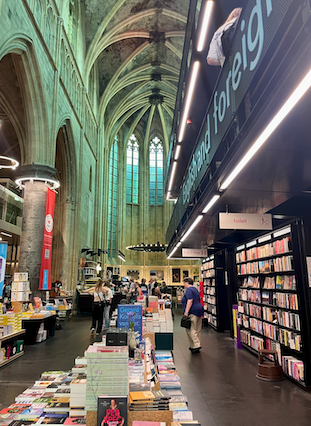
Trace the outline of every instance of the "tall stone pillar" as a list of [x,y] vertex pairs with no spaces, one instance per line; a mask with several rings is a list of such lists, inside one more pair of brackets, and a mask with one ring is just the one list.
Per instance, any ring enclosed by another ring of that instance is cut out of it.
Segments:
[[51,179],[54,174],[54,169],[47,166],[37,166],[34,165],[21,168],[24,177],[34,177],[34,180],[24,182],[24,201],[21,240],[18,271],[23,272],[28,272],[29,276],[30,286],[32,293],[31,298],[36,297],[44,297],[46,292],[38,290],[39,286],[43,237],[45,218],[47,191],[47,187],[44,181],[35,180],[37,177]]

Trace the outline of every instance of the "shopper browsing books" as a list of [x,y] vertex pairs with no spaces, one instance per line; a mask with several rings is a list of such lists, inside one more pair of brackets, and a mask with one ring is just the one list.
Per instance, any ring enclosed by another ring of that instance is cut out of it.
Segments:
[[[94,333],[96,329],[96,333],[99,335],[102,329],[103,320],[104,302],[105,304],[104,296],[108,291],[108,289],[103,287],[103,280],[99,279],[94,287],[90,288],[85,292],[92,293],[94,297],[92,305],[92,320],[91,333]],[[97,323],[97,330],[96,328]]]
[[184,278],[184,286],[186,290],[184,295],[182,301],[184,316],[187,317],[189,316],[191,320],[191,328],[186,330],[190,345],[190,349],[192,353],[196,353],[200,351],[201,347],[201,342],[200,340],[202,324],[202,318],[204,310],[201,304],[198,290],[193,286],[193,279],[186,277],[188,278]]
[[155,282],[154,285],[154,287],[152,291],[152,295],[156,296],[160,299],[162,296],[161,291],[158,286],[158,283]]
[[104,291],[104,326],[107,330],[109,328],[110,320],[110,308],[113,296],[112,291],[110,287],[110,282],[105,280],[103,289]]

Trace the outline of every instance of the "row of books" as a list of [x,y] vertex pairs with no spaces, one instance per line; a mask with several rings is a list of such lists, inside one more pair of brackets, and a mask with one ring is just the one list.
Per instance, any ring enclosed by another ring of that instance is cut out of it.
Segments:
[[210,269],[208,270],[202,270],[202,276],[203,280],[205,278],[211,278],[215,277],[215,273],[214,269]]
[[211,269],[215,268],[214,267],[214,260],[210,260],[210,261],[202,263],[201,270],[204,271]]
[[298,299],[297,294],[280,293],[262,292],[262,304],[274,305],[275,306],[281,308],[287,309],[298,310]]
[[261,306],[250,304],[239,301],[238,308],[238,312],[241,313],[255,317],[260,319],[261,317]]
[[261,303],[261,292],[256,290],[248,290],[239,288],[239,300],[252,302],[257,303]]
[[274,322],[279,325],[285,327],[290,328],[296,331],[300,331],[300,318],[298,314],[290,312],[285,311],[281,311],[276,309],[265,307],[263,307],[263,319],[270,322]]
[[264,274],[265,273],[277,272],[292,271],[293,269],[293,256],[283,256],[272,259],[269,259],[261,261],[257,261],[243,264],[237,264],[237,271],[238,275],[256,274],[260,273]]
[[258,351],[261,349],[264,349],[264,339],[257,336],[252,335],[249,331],[245,330],[241,330],[241,340],[242,342],[250,347],[255,350]]
[[215,278],[204,278],[203,281],[204,286],[210,286],[215,287],[216,283],[215,285]]
[[263,287],[265,289],[270,289],[289,290],[296,290],[296,277],[293,275],[286,275],[280,276],[282,275],[278,275],[275,277],[265,277]]
[[215,295],[216,293],[216,288],[214,287],[205,287],[204,290],[205,290],[205,294],[210,295]]
[[302,361],[292,356],[283,356],[282,359],[282,368],[284,372],[299,382],[304,382],[304,365]]
[[241,251],[236,253],[236,261],[239,263],[262,258],[287,253],[291,250],[291,241],[290,237],[285,237],[285,238],[260,246],[253,247],[245,251]]

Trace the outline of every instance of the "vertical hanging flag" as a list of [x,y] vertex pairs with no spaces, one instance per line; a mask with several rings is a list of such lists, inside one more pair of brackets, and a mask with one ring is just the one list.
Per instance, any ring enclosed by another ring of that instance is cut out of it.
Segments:
[[5,276],[6,262],[7,254],[7,250],[8,244],[4,242],[0,243],[0,298],[2,298],[3,294],[4,284]]
[[48,188],[47,193],[47,198],[45,220],[43,242],[41,262],[40,278],[39,285],[39,290],[51,290],[51,263],[52,247],[53,227],[55,199],[56,193]]

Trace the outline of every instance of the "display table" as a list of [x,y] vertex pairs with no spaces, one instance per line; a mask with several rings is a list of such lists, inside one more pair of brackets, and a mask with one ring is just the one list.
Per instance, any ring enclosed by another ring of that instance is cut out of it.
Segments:
[[173,349],[173,333],[169,332],[163,332],[159,333],[157,332],[153,334],[155,334],[155,346],[156,350],[168,350],[172,351]]
[[77,308],[79,313],[91,313],[92,311],[92,309],[93,295],[92,295],[88,293],[84,293],[77,290],[77,301],[76,299],[77,304]]
[[44,323],[44,329],[47,330],[47,338],[53,337],[55,332],[56,324],[56,315],[52,315],[45,318],[33,318],[35,319],[27,318],[23,319],[22,322],[23,329],[26,329],[25,336],[25,344],[35,344],[38,332],[41,324]]

